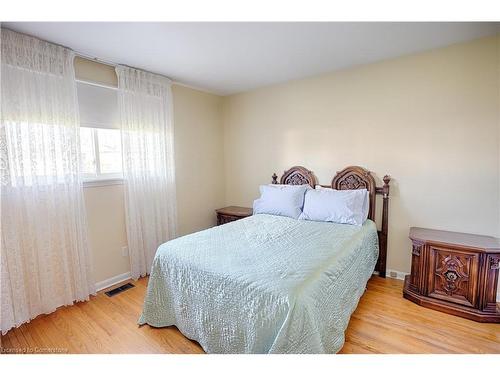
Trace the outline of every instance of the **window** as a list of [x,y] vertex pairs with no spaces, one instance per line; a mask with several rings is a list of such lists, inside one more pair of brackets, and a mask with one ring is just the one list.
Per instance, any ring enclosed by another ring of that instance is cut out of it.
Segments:
[[84,181],[101,181],[122,179],[122,173],[121,135],[118,124],[117,105],[117,94],[114,88],[105,87],[91,83],[79,81],[77,85],[78,98],[80,111],[80,136],[82,171]]

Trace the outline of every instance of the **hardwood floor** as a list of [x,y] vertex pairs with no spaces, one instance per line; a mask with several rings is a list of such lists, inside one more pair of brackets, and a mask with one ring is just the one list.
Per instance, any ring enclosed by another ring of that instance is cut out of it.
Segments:
[[[3,353],[15,352],[58,353],[203,353],[202,349],[197,343],[186,338],[174,327],[162,328],[138,327],[136,323],[141,311],[147,280],[146,278],[133,283],[137,286],[109,299],[102,291],[90,301],[59,309],[52,314],[41,316],[4,335],[1,344]],[[367,289],[350,321],[346,334],[346,342],[340,353],[500,353],[500,324],[490,324],[478,323],[421,307],[402,298],[403,283],[399,280],[383,279],[375,276],[369,281]]]

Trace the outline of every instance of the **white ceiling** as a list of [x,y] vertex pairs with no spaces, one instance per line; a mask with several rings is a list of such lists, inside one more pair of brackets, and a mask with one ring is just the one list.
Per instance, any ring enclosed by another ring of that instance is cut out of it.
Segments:
[[336,22],[320,23],[170,23],[91,22],[87,23],[27,22],[7,22],[3,26],[70,47],[76,51],[107,60],[167,75],[175,81],[222,95],[232,94],[264,86],[403,55],[474,39],[499,32],[499,23],[340,23]]

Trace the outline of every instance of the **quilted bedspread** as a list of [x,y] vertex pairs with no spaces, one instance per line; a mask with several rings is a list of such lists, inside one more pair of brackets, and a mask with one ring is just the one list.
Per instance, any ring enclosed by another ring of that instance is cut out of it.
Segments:
[[188,338],[198,341],[207,353],[337,353],[344,344],[344,332],[376,264],[378,253],[378,240],[375,223],[369,220],[360,226],[298,220],[285,217],[259,214],[172,240],[160,246],[154,259],[143,310],[139,323],[159,327],[174,325]]

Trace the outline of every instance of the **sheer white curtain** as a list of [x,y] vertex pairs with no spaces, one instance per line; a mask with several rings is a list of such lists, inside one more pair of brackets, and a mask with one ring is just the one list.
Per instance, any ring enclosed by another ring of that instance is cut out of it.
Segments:
[[1,184],[1,327],[2,333],[31,319],[40,314],[52,312],[60,306],[87,299],[94,289],[90,274],[90,262],[86,234],[86,222],[79,170],[79,123],[73,62],[74,56],[71,50],[2,28],[1,33],[1,119],[0,138]]
[[118,77],[118,104],[122,129],[123,171],[125,182],[125,197],[127,234],[131,267],[131,274],[134,279],[149,274],[154,256],[158,245],[176,236],[176,205],[173,139],[173,111],[171,83],[167,78],[150,73],[119,65],[116,69]]

